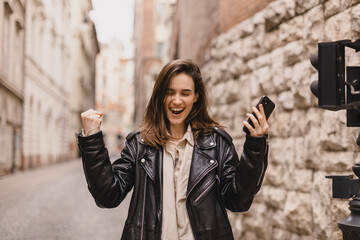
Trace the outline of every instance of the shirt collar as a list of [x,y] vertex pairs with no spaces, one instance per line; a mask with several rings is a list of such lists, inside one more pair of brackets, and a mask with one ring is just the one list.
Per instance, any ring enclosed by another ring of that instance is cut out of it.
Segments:
[[189,124],[185,133],[183,137],[184,140],[185,138],[192,147],[194,146],[194,140],[191,126],[189,125],[191,124]]
[[[194,140],[191,126],[189,125],[191,124],[189,124],[186,131],[184,135],[179,142],[180,143],[186,140],[193,148],[194,145]],[[169,140],[166,144],[166,148],[170,149],[172,144],[171,144]]]

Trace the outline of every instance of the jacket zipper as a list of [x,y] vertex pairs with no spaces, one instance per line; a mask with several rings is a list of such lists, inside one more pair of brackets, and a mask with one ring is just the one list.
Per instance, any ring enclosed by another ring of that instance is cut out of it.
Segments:
[[147,175],[145,178],[144,189],[143,202],[142,217],[141,233],[141,240],[143,239],[144,231],[144,225],[145,209],[145,201],[146,203],[145,199],[146,195],[147,179]]
[[187,199],[189,195],[198,183],[199,182],[206,176],[209,172],[217,167],[217,164],[214,165],[214,166],[208,169],[203,173],[202,177],[197,180],[194,184],[193,186],[189,191],[186,197],[186,199]]
[[203,195],[209,191],[213,186],[215,183],[216,179],[215,179],[208,185],[210,186],[207,186],[204,190],[194,201],[196,204],[199,200],[200,199],[201,199]]
[[262,160],[262,167],[261,171],[257,184],[258,187],[259,185],[261,180],[264,172],[264,163]]
[[[212,167],[211,167],[203,173],[202,177],[197,180],[194,184],[193,186],[189,191],[186,196],[186,198],[185,202],[187,202],[189,195],[198,183],[199,182],[206,176],[209,172],[217,167],[217,164],[216,164]],[[194,231],[193,226],[192,219],[189,215],[189,219],[190,223],[194,238],[196,240],[197,238]],[[190,215],[189,211],[188,214]]]
[[[257,184],[258,187],[259,185],[261,180],[264,173],[264,161],[262,161],[262,167],[261,171]],[[266,147],[265,154],[267,154],[268,148],[268,138],[266,141]]]

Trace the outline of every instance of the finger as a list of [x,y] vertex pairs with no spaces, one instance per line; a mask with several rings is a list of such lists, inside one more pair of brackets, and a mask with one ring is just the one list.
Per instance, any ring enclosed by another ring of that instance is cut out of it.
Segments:
[[88,109],[88,110],[82,113],[81,116],[81,117],[85,117],[90,115],[94,113],[95,111],[92,109]]
[[253,123],[255,128],[259,125],[259,123],[257,119],[253,114],[247,113],[247,117],[249,117],[249,118],[252,122]]
[[250,134],[251,136],[254,131],[254,129],[247,121],[243,121],[243,125],[249,130]]
[[260,104],[259,106],[259,110],[261,114],[265,119],[266,117],[263,104]]
[[87,116],[87,118],[91,117],[90,118],[94,116],[99,116],[100,118],[103,114],[102,113],[92,109],[89,110],[81,114],[81,117],[86,118]]
[[94,121],[96,122],[100,121],[101,116],[100,116],[96,114],[92,115],[89,117],[89,118]]
[[[259,122],[260,123],[264,122],[266,119],[264,111],[262,104],[261,105],[260,103],[259,108],[258,110],[256,107],[253,107],[252,109],[256,116]],[[259,110],[260,108],[260,112]]]

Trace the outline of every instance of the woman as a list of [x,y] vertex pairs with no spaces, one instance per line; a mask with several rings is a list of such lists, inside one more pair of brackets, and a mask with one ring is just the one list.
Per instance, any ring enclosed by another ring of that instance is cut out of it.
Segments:
[[231,138],[207,112],[208,105],[204,84],[198,66],[189,60],[175,60],[163,67],[156,80],[152,94],[147,107],[140,131],[129,134],[126,139],[126,145],[121,154],[120,158],[111,165],[100,129],[102,114],[92,109],[82,113],[83,133],[77,136],[82,155],[84,169],[89,189],[98,206],[110,208],[118,206],[133,187],[133,192],[126,222],[123,231],[122,239],[234,239],[225,208],[235,212],[248,211],[255,195],[259,191],[267,165],[267,134],[268,126],[262,106],[252,109],[256,116],[248,114],[255,127],[244,121],[251,134],[246,136],[243,153],[239,159]]

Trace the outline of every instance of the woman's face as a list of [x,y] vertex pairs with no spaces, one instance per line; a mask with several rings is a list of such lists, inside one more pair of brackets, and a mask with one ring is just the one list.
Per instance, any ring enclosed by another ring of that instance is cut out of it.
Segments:
[[170,124],[170,129],[174,127],[184,127],[185,121],[187,117],[190,113],[193,105],[196,101],[199,95],[195,94],[195,89],[194,82],[191,76],[184,73],[180,73],[172,77],[166,90],[165,97],[165,102],[164,100],[166,115],[168,120]]

